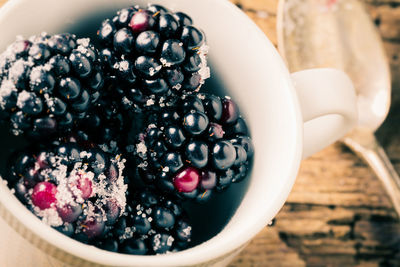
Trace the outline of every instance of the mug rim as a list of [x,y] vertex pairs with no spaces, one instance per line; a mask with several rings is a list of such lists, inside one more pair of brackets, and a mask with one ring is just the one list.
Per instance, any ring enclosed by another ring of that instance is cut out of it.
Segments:
[[[285,182],[285,190],[282,190],[280,198],[273,200],[277,203],[273,210],[264,210],[257,214],[257,219],[247,225],[233,236],[226,234],[225,228],[218,234],[207,241],[188,249],[174,253],[154,256],[147,256],[129,255],[105,251],[82,243],[66,236],[46,225],[26,208],[15,196],[7,186],[5,181],[0,176],[0,210],[5,209],[14,217],[19,224],[33,232],[46,242],[74,257],[102,265],[125,266],[132,264],[140,266],[170,266],[198,264],[217,259],[238,249],[248,242],[272,219],[270,214],[276,214],[284,203],[294,183],[301,159],[302,149],[302,133],[303,125],[299,102],[288,71],[280,55],[267,37],[248,16],[228,0],[214,0],[216,4],[222,5],[226,10],[247,23],[258,37],[268,51],[275,59],[274,63],[284,78],[282,86],[292,98],[288,99],[293,107],[290,114],[296,130],[291,136],[295,145],[288,158],[286,158],[288,168],[286,172],[287,178],[281,177]],[[8,0],[0,10],[0,19],[22,5],[29,0]],[[246,193],[243,200],[250,196]],[[81,253],[84,248],[85,254]],[[153,3],[161,0],[154,0]]]

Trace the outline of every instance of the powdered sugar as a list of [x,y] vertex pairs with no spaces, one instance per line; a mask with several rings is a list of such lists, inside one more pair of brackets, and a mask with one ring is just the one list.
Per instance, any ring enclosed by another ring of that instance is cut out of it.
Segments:
[[[155,234],[153,238],[153,250],[156,251],[160,249],[161,247],[165,245],[165,244],[163,244],[162,238],[161,234]],[[171,236],[169,236],[166,241],[166,244],[166,245],[171,247],[174,241],[174,238]]]
[[52,208],[50,208],[43,210],[38,209],[40,208],[35,207],[34,210],[35,214],[42,219],[43,222],[48,225],[58,227],[56,226],[61,226],[63,223],[62,219],[59,216],[56,209]]
[[23,59],[17,59],[10,68],[9,71],[9,77],[21,77],[25,72],[25,70],[28,64],[28,62]]
[[205,100],[205,94],[200,93],[196,95],[198,96],[197,97],[202,100]]
[[207,56],[209,48],[209,46],[203,43],[199,49],[198,53],[200,57],[201,61],[200,65],[200,69],[198,72],[200,75],[202,79],[203,84],[205,82],[203,81],[207,79],[211,76],[210,72],[210,69],[207,64]]
[[179,83],[175,85],[174,84],[173,89],[174,89],[178,91],[182,88],[182,85]]
[[148,99],[146,102],[146,106],[151,106],[155,104],[155,101],[152,99]]
[[[56,209],[61,209],[67,206],[73,206],[80,205],[83,210],[83,214],[89,217],[96,217],[100,216],[103,221],[107,221],[106,210],[105,206],[110,200],[119,207],[120,212],[119,217],[125,212],[127,186],[124,182],[123,171],[125,167],[125,160],[119,154],[110,160],[110,164],[114,164],[118,171],[117,178],[112,180],[103,172],[96,175],[92,168],[92,164],[87,164],[94,161],[93,153],[89,151],[83,151],[79,153],[80,159],[72,165],[72,169],[70,163],[71,159],[66,156],[58,155],[51,153],[46,154],[50,166],[40,171],[41,175],[57,185],[56,202],[54,207],[43,210],[34,206],[33,212],[44,221],[43,222],[51,226],[61,226],[63,222]],[[36,164],[33,171],[37,171],[41,168],[40,164]],[[96,165],[97,169],[105,166]],[[31,189],[29,194],[33,194]],[[29,205],[33,205],[31,201]]]
[[174,239],[172,236],[169,236],[167,239],[167,243],[166,241],[167,245],[168,246],[172,246]]
[[92,153],[86,151],[82,151],[81,153],[80,151],[80,157],[83,158],[90,158],[92,155]]
[[16,106],[22,109],[24,107],[25,103],[25,102],[29,101],[30,97],[31,99],[31,94],[27,91],[23,90],[23,91],[19,93]]
[[132,227],[126,227],[124,232],[123,235],[119,238],[122,240],[124,240],[132,238],[134,233],[134,228]]
[[90,45],[90,39],[88,38],[82,38],[77,40],[77,44],[78,44],[83,47],[89,47]]
[[133,102],[129,100],[125,95],[122,99],[122,102],[124,105],[131,106],[133,105]]
[[1,83],[0,90],[0,105],[3,109],[5,108],[7,99],[13,94],[16,94],[18,91],[15,86],[13,82],[9,80],[5,80]]
[[117,69],[122,72],[127,71],[129,68],[129,62],[125,60],[123,60],[123,61],[115,63],[113,67],[116,69]]
[[167,60],[163,58],[160,58],[160,62],[161,62],[163,67],[171,67],[172,65],[172,63],[167,62]]
[[147,148],[144,141],[139,143],[136,146],[136,152],[140,154],[146,154],[147,152]]
[[80,38],[82,39],[78,39],[77,41],[78,47],[77,45],[76,50],[80,52],[80,53],[84,55],[88,58],[91,58],[93,51],[90,50],[91,45],[90,44],[90,39],[88,38]]
[[161,246],[161,234],[157,234],[154,236],[153,243],[153,249],[154,251],[158,250]]
[[182,230],[182,231],[185,235],[190,236],[191,235],[192,227],[191,226],[187,226],[187,227]]

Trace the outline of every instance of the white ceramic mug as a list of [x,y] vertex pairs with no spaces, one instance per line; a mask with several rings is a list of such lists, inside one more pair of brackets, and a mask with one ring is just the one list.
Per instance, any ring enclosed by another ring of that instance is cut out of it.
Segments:
[[[271,43],[261,31],[244,13],[226,0],[152,0],[153,3],[165,5],[173,10],[186,12],[192,17],[196,25],[204,30],[210,50],[209,56],[214,72],[238,103],[250,127],[255,148],[254,164],[248,188],[243,200],[226,227],[217,235],[204,243],[180,252],[156,256],[136,256],[111,253],[80,243],[61,234],[45,225],[21,204],[4,184],[0,184],[0,214],[3,218],[1,228],[0,262],[1,266],[52,266],[165,266],[225,266],[266,224],[272,220],[284,203],[295,180],[301,159],[312,154],[338,139],[351,129],[356,122],[355,92],[351,82],[345,74],[334,69],[307,70],[290,75],[281,58]],[[70,28],[83,18],[107,11],[114,11],[134,3],[128,0],[34,0],[10,0],[0,9],[0,52],[15,39],[16,35],[30,36],[41,32],[58,33]],[[147,1],[137,0],[134,4],[145,5]]]

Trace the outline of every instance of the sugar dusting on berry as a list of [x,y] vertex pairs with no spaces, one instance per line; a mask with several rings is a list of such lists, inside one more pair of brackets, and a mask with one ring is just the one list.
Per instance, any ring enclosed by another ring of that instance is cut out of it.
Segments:
[[116,69],[117,69],[121,71],[127,71],[129,67],[129,65],[128,61],[120,61],[122,62],[115,63],[113,67]]
[[40,217],[43,222],[48,225],[58,227],[56,226],[60,226],[64,223],[63,222],[56,209],[52,208],[47,209],[43,210],[37,207],[34,208],[34,213],[39,217]]
[[162,58],[160,58],[160,62],[161,62],[163,67],[171,67],[172,65],[173,64],[169,62],[168,63],[166,59]]
[[[55,206],[45,209],[41,209],[33,204],[31,199],[29,202],[33,207],[34,213],[43,220],[43,222],[51,226],[61,226],[63,222],[58,213],[57,208],[61,209],[67,206],[72,206],[81,205],[83,208],[83,213],[90,218],[100,215],[103,221],[107,221],[105,206],[109,200],[114,201],[119,208],[120,212],[119,217],[125,212],[127,186],[124,182],[123,171],[125,167],[125,159],[118,156],[110,160],[112,164],[116,164],[118,171],[118,175],[116,181],[110,181],[103,172],[96,176],[94,172],[89,170],[89,165],[83,163],[93,157],[92,153],[83,150],[80,154],[81,162],[76,162],[70,171],[67,165],[71,159],[65,156],[48,154],[51,167],[40,171],[42,175],[57,185],[56,201]],[[95,199],[93,203],[88,197]],[[32,190],[30,190],[30,195],[32,194]]]
[[188,226],[182,230],[183,233],[188,236],[191,235],[192,227],[190,226]]
[[125,96],[122,98],[122,103],[127,106],[132,106],[133,104],[134,103]]
[[124,232],[120,238],[122,240],[124,240],[129,239],[133,237],[135,231],[133,227],[126,227],[124,231]]
[[[30,75],[30,80],[32,85],[37,85],[41,83],[42,81],[41,77],[34,74],[37,72],[42,72],[40,71],[49,72],[52,70],[52,65],[47,63],[48,64],[36,66],[32,68]],[[48,88],[44,88],[42,89],[46,89]]]
[[169,236],[167,240],[167,244],[168,246],[172,246],[174,239],[172,236]]
[[1,83],[0,90],[0,105],[2,109],[4,109],[7,103],[7,98],[13,94],[13,93],[17,93],[18,91],[15,86],[13,82],[9,80],[5,80]]
[[197,94],[197,97],[202,100],[204,100],[206,98],[205,94],[201,93]]
[[82,38],[77,40],[78,48],[77,46],[76,50],[89,57],[90,55],[88,49],[89,46],[90,48],[90,39],[88,38]]
[[146,103],[146,106],[151,106],[155,104],[155,101],[152,99],[148,99]]
[[[0,54],[0,106],[3,114],[2,121],[7,121],[11,127],[10,131],[15,135],[25,134],[30,137],[37,139],[57,134],[62,135],[64,131],[64,125],[69,131],[79,120],[83,120],[82,114],[86,113],[89,109],[94,109],[96,102],[100,99],[103,74],[97,70],[101,67],[97,51],[88,38],[84,39],[77,39],[75,35],[67,33],[51,35],[44,32],[26,39],[19,35],[16,41],[9,45],[4,52]],[[78,99],[69,98],[68,90],[73,90],[76,94],[81,93],[80,103],[75,101]],[[65,87],[65,80],[70,82],[72,78],[77,81],[75,88]],[[88,96],[93,100],[93,105],[87,105]],[[96,116],[93,111],[91,115],[85,116],[85,119]],[[92,85],[98,87],[94,92],[90,90]],[[85,74],[89,75],[92,70],[94,75],[83,78]],[[66,90],[58,90],[61,86]],[[74,56],[81,54],[86,56]]]
[[178,83],[179,84],[174,85],[172,88],[178,91],[182,88],[182,85]]
[[147,153],[147,148],[144,141],[139,143],[136,146],[136,150],[138,154],[143,154],[143,155]]
[[156,234],[154,237],[153,250],[155,251],[161,247],[161,234]]
[[205,80],[211,77],[210,70],[210,69],[207,64],[207,56],[209,48],[209,46],[205,44],[202,44],[198,51],[201,61],[200,65],[200,69],[198,72],[200,75],[202,79],[202,83],[204,83],[204,79]]

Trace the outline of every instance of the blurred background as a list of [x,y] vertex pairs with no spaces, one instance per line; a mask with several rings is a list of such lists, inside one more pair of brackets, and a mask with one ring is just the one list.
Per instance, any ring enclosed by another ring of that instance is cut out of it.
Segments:
[[[254,266],[364,266],[368,267],[381,266],[400,266],[400,221],[383,187],[368,166],[343,145],[338,143],[329,147],[303,162],[295,185],[286,204],[270,226],[264,229],[236,259],[230,267]],[[397,171],[400,172],[400,0],[362,0],[383,39],[392,74],[392,106],[388,117],[377,133],[377,137],[386,150]],[[276,16],[278,0],[230,0],[252,18],[275,45],[277,44],[276,27]]]

